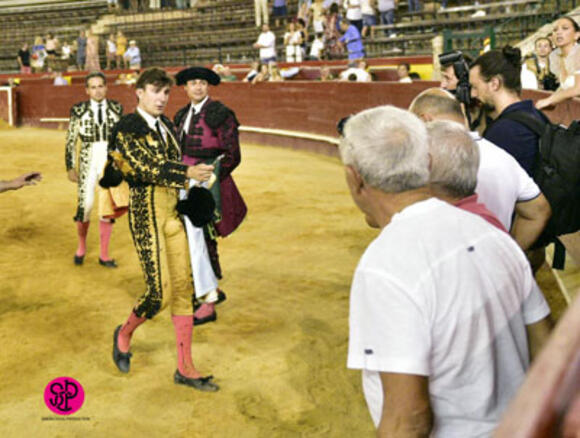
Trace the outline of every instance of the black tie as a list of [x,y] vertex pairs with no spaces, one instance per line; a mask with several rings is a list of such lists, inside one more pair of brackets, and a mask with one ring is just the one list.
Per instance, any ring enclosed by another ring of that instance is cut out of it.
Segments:
[[102,105],[102,103],[101,103],[99,104],[98,105],[98,123],[100,126],[103,122]]
[[160,137],[160,139],[165,145],[165,139],[162,133],[162,132],[159,121],[156,121],[156,128],[157,132]]

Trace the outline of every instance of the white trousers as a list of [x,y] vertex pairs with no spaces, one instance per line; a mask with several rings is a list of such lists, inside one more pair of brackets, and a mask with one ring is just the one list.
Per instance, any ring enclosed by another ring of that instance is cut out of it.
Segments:
[[[218,285],[218,280],[214,273],[210,260],[204,236],[203,228],[195,227],[191,222],[187,216],[184,216],[187,237],[189,246],[190,258],[196,297],[200,298],[217,289]],[[185,199],[187,195],[186,190],[180,190],[180,199]],[[190,187],[198,183],[195,179],[190,179]],[[206,183],[201,185],[207,185]]]
[[82,187],[79,185],[80,197],[84,198],[84,215],[83,222],[87,222],[90,218],[91,212],[94,204],[95,196],[95,191],[98,187],[98,181],[102,174],[107,160],[107,142],[94,142],[91,146],[89,165],[87,176],[83,181]]
[[267,0],[254,0],[255,10],[255,18],[256,26],[260,26],[263,24],[269,24],[269,18]]

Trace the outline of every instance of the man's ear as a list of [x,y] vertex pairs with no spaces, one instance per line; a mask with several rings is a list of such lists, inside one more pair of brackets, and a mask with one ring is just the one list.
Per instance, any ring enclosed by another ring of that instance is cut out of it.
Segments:
[[492,90],[494,91],[498,91],[501,88],[502,82],[501,78],[497,75],[493,77],[492,77],[489,82]]
[[346,179],[350,189],[355,193],[360,193],[364,186],[364,182],[360,174],[355,168],[350,165],[346,165],[345,168]]

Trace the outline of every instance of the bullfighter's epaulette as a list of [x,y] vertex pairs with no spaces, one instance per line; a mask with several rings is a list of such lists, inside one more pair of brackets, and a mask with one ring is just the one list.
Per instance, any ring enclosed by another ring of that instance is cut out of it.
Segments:
[[109,106],[113,111],[114,112],[120,116],[122,114],[123,110],[122,106],[119,102],[112,100],[107,100]]
[[90,106],[90,102],[88,101],[83,101],[72,106],[70,113],[71,118],[74,117],[80,118],[83,114],[89,110]]
[[206,110],[206,114],[205,121],[212,130],[216,129],[222,125],[230,116],[233,117],[236,125],[239,126],[239,123],[233,111],[222,103],[218,101],[211,101],[207,106]]

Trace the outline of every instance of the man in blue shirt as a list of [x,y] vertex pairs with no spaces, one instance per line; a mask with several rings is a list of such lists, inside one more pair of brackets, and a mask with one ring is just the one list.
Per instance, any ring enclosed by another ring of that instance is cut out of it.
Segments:
[[521,123],[501,116],[513,112],[525,112],[543,121],[549,121],[544,114],[535,109],[532,100],[521,100],[521,54],[519,50],[508,46],[502,50],[494,50],[486,53],[475,60],[470,69],[470,82],[472,89],[472,96],[478,99],[489,112],[492,120],[483,134],[483,137],[510,153],[526,171],[532,177],[538,150],[538,136],[528,128]]
[[338,40],[342,43],[346,45],[348,52],[348,60],[354,60],[364,58],[365,54],[362,40],[361,35],[357,27],[351,24],[346,20],[342,20],[340,24],[341,31],[344,32],[343,36]]

